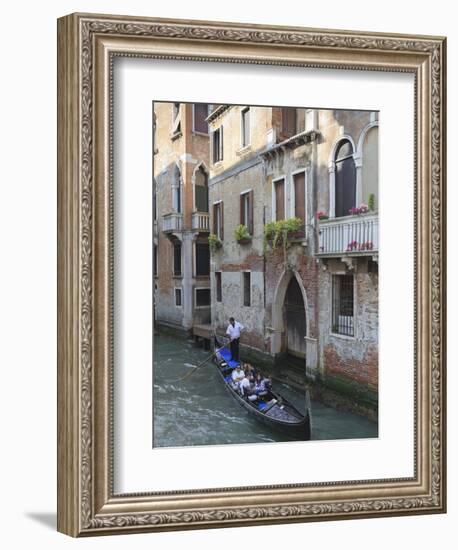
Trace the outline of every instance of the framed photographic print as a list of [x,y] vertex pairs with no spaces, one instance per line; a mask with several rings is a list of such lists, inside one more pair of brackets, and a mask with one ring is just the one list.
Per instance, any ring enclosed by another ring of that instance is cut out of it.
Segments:
[[59,302],[58,367],[58,530],[74,536],[445,512],[445,38],[74,13],[58,20],[58,156]]

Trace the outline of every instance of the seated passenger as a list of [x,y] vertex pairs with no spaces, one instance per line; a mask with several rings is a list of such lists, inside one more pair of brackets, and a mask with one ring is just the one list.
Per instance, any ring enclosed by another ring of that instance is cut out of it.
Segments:
[[265,380],[260,372],[259,372],[256,378],[254,391],[258,396],[262,396],[266,394],[267,392],[265,381]]
[[270,376],[266,376],[268,377],[264,377],[263,380],[265,387],[266,391],[270,391],[272,388],[272,381]]
[[233,387],[238,386],[239,382],[240,382],[245,378],[245,374],[240,365],[236,365],[238,366],[232,371],[231,379],[232,377],[232,383]]
[[247,363],[244,366],[245,373],[249,374],[249,375],[254,377],[256,375],[255,370],[251,364]]
[[246,375],[239,383],[239,386],[240,392],[242,396],[249,395],[252,393],[252,389],[251,384],[249,379]]

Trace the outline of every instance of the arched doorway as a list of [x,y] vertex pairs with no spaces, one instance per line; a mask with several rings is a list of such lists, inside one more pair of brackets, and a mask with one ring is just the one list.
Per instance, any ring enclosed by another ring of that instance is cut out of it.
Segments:
[[297,279],[294,275],[290,280],[285,294],[284,305],[284,351],[289,355],[300,358],[305,358],[306,350],[306,343],[305,338],[307,334],[306,312],[304,300],[302,292]]

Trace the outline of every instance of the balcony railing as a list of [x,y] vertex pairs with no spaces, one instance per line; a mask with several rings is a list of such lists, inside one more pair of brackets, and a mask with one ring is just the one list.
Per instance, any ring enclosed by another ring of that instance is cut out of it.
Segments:
[[181,213],[170,213],[163,216],[162,221],[162,228],[163,232],[169,232],[178,231],[182,230],[183,224],[183,217]]
[[192,215],[192,230],[196,230],[204,232],[209,232],[210,226],[210,221],[208,213],[194,212]]
[[353,256],[358,255],[366,255],[378,253],[378,215],[373,213],[342,217],[319,221],[319,246],[318,255],[328,256],[345,255]]

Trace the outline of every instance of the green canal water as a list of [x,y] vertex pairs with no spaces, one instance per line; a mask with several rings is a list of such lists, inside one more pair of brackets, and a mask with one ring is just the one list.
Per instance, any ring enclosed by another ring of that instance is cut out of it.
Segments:
[[[190,371],[192,365],[197,365],[208,357],[208,352],[195,346],[190,342],[163,335],[156,335],[154,342],[154,369],[153,382],[154,388],[153,441],[154,447],[171,447],[197,445],[209,445],[288,441],[290,439],[259,422],[243,409],[225,389],[213,363],[209,362],[185,380],[178,380]],[[355,439],[377,437],[377,424],[355,414],[335,410],[312,400],[312,440]],[[305,398],[301,393],[285,385],[274,382],[274,388],[290,400],[300,410],[304,410]]]

